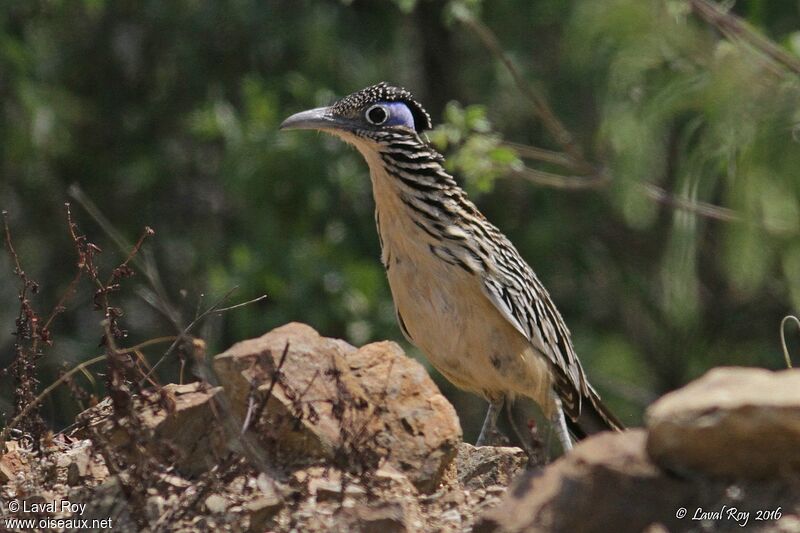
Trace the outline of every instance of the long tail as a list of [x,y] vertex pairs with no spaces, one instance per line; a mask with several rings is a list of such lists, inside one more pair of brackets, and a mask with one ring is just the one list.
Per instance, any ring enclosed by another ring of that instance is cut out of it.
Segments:
[[566,421],[569,430],[577,440],[581,440],[592,434],[607,430],[618,431],[624,430],[624,426],[620,421],[608,408],[602,401],[596,391],[589,385],[589,395],[582,398],[580,414],[576,421],[567,416]]

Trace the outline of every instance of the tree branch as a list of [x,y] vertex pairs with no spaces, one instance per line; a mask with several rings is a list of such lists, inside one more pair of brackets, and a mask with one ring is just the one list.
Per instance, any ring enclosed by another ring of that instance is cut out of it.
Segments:
[[577,190],[596,189],[604,187],[610,183],[610,177],[606,174],[585,177],[581,176],[567,176],[525,167],[519,170],[513,169],[510,172],[511,175],[523,178],[535,184],[557,189],[568,190]]
[[800,74],[800,60],[784,50],[769,39],[759,34],[740,18],[722,9],[718,4],[705,0],[688,0],[692,10],[705,21],[715,27],[722,33],[731,40],[738,39],[746,43],[771,60],[788,70],[796,74]]
[[[497,37],[488,27],[465,11],[455,12],[455,17],[476,35],[492,55],[503,64],[524,96],[533,103],[534,109],[548,131],[562,147],[565,152],[560,152],[504,141],[503,145],[516,151],[520,157],[557,165],[582,175],[563,175],[526,167],[519,170],[513,170],[509,173],[539,185],[564,190],[584,190],[601,188],[611,183],[612,177],[604,171],[597,171],[598,166],[586,160],[582,149],[552,110],[544,96],[527,82],[505,53]],[[691,7],[703,18],[727,35],[732,35],[746,42],[775,62],[796,73],[800,73],[800,61],[781,49],[771,41],[750,29],[737,17],[726,12],[708,0],[689,0]],[[695,201],[675,196],[657,185],[642,181],[638,186],[641,193],[652,200],[667,206],[696,214],[703,217],[724,222],[745,222],[746,218],[734,210],[704,202]],[[761,228],[766,226],[762,223],[758,223]]]
[[573,136],[552,110],[545,97],[536,89],[527,82],[505,52],[497,37],[488,27],[465,11],[458,10],[455,14],[456,18],[478,37],[484,45],[505,67],[511,75],[518,88],[528,100],[532,103],[535,114],[541,119],[545,127],[564,150],[573,165],[577,167],[581,173],[592,173],[594,169],[584,156],[580,145],[575,141]]
[[637,184],[644,195],[664,205],[699,215],[708,218],[726,222],[742,222],[744,219],[739,213],[729,208],[714,205],[706,202],[690,200],[672,195],[664,189],[651,183],[644,182]]

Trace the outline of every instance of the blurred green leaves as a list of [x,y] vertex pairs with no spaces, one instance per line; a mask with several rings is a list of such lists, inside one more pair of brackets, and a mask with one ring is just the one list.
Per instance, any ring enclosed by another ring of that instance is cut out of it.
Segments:
[[[790,170],[788,160],[798,164],[798,143],[790,135],[800,99],[800,79],[749,47],[711,37],[703,23],[691,17],[687,3],[620,0],[579,3],[572,27],[587,29],[571,43],[577,63],[607,70],[607,83],[602,92],[600,143],[608,148],[615,203],[627,222],[642,231],[656,224],[661,208],[640,193],[640,183],[657,183],[688,203],[721,203],[731,207],[741,216],[741,223],[731,223],[719,228],[726,238],[724,269],[733,285],[752,294],[763,288],[774,268],[774,257],[786,251],[785,240],[797,241],[800,230],[798,223],[799,180],[796,170]],[[675,326],[696,321],[701,292],[697,261],[703,228],[697,215],[678,210],[671,214],[672,224],[662,265],[663,306]],[[794,287],[798,281],[786,276],[787,284]]]
[[495,180],[515,168],[520,168],[522,164],[515,152],[511,149],[501,145],[501,136],[492,130],[491,125],[487,117],[485,106],[473,105],[464,108],[457,102],[449,102],[444,111],[444,123],[428,134],[431,141],[440,151],[448,153],[446,164],[447,170],[462,177],[468,191],[477,194],[488,192],[493,188]]

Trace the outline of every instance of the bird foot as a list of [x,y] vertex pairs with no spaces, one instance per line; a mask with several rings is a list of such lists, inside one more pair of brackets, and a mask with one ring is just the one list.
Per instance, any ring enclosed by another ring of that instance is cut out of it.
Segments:
[[496,428],[487,432],[482,432],[475,444],[476,447],[489,446],[508,446],[510,443],[509,439]]

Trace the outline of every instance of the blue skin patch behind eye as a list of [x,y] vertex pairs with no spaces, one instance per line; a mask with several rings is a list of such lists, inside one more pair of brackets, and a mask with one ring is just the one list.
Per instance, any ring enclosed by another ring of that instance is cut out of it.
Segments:
[[411,129],[415,129],[415,124],[413,116],[410,110],[406,104],[401,102],[380,102],[387,109],[389,116],[384,125],[393,126],[405,126]]

